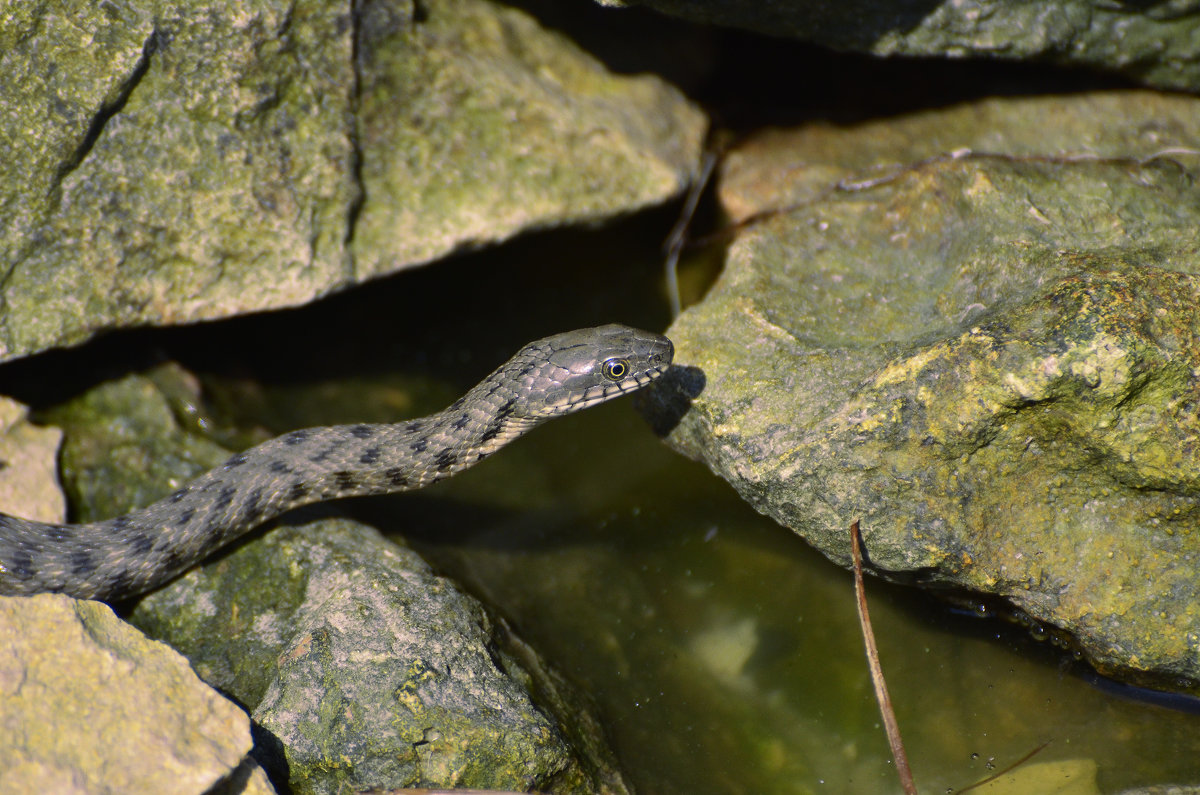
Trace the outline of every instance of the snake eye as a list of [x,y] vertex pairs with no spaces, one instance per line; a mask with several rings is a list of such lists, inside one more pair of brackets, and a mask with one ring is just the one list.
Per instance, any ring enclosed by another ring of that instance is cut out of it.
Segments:
[[629,371],[629,366],[627,360],[614,358],[605,361],[602,366],[602,372],[605,377],[614,381],[619,381],[626,377]]

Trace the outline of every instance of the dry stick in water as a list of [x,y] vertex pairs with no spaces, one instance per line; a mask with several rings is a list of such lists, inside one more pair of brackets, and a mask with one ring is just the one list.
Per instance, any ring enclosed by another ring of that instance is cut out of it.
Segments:
[[918,795],[904,748],[880,664],[875,639],[870,621],[863,579],[859,524],[857,519],[851,526],[851,545],[857,609],[865,645],[872,680],[898,776],[906,795]]
[[691,185],[679,218],[670,233],[664,245],[666,256],[664,266],[667,293],[670,303],[672,319],[678,317],[681,311],[681,300],[678,284],[678,261],[687,237],[687,231],[695,212],[701,196],[706,188],[720,155],[718,151],[710,150],[705,153],[699,174]]

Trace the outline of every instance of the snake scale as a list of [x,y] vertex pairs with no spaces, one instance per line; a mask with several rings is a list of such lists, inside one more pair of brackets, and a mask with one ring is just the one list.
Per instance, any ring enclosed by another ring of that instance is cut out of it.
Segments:
[[0,514],[0,595],[58,592],[81,598],[117,599],[142,593],[166,582],[237,537],[294,507],[337,498],[418,489],[473,465],[548,418],[576,411],[643,387],[661,375],[670,366],[674,348],[668,338],[617,324],[563,333],[532,342],[448,408],[433,415],[394,424],[358,424],[308,428],[281,435],[238,454],[172,494],[144,508],[108,520],[87,524],[48,524]]

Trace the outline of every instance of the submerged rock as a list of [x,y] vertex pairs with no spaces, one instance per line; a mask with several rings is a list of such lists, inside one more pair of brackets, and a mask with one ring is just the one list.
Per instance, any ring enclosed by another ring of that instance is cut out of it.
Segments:
[[376,276],[536,227],[606,218],[664,200],[686,185],[698,157],[706,121],[680,93],[653,77],[615,77],[579,48],[517,11],[481,0],[445,0],[417,5],[380,0],[356,15],[349,5],[317,1],[138,0],[118,5],[80,4],[68,14],[37,3],[8,4],[0,12],[0,64],[13,90],[0,95],[0,137],[6,147],[0,169],[0,361],[85,340],[98,331],[135,325],[183,323],[299,304]]
[[1200,101],[1120,92],[1102,96],[992,101],[846,129],[819,126],[762,137],[728,158],[723,197],[739,218],[765,211],[732,243],[721,280],[703,302],[683,313],[668,332],[676,344],[676,392],[659,390],[655,409],[672,446],[707,463],[758,509],[799,533],[836,562],[849,563],[849,525],[860,519],[871,567],[884,575],[1003,596],[1028,616],[1066,630],[1086,657],[1105,672],[1187,689],[1200,679],[1200,444],[1200,253],[1194,231],[1200,223]]

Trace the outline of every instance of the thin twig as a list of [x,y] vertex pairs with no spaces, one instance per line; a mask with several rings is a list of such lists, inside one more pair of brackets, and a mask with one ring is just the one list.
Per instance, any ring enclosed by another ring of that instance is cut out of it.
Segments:
[[681,311],[681,300],[679,292],[677,271],[678,261],[685,242],[688,228],[694,215],[700,199],[710,179],[719,156],[718,150],[711,149],[704,154],[700,172],[690,186],[679,218],[670,233],[664,245],[666,251],[665,272],[667,293],[670,302],[672,318],[678,317]]
[[859,523],[857,519],[851,526],[851,544],[857,608],[872,680],[898,776],[906,795],[917,795],[917,791],[899,731],[897,722],[881,667],[867,605],[862,569]]

